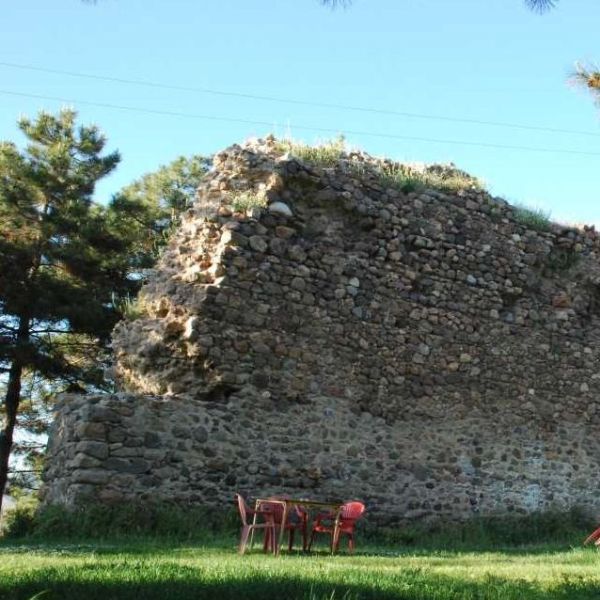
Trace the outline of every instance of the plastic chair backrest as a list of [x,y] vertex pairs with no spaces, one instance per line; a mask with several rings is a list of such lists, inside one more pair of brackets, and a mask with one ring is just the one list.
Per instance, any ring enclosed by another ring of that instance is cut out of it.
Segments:
[[238,505],[238,508],[243,525],[248,526],[247,520],[247,516],[248,508],[244,499],[240,494],[234,494]]
[[363,514],[365,510],[365,505],[360,502],[348,502],[342,506],[340,514],[340,520],[346,522],[353,522],[359,519]]

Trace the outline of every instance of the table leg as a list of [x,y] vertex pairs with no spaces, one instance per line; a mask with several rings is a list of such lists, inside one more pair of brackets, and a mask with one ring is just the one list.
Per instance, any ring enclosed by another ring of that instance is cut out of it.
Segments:
[[[253,541],[257,516],[256,511],[258,510],[259,504],[258,499],[257,501],[255,501],[254,512],[251,531],[250,536],[250,550],[252,550],[253,546]],[[265,534],[266,536],[266,532],[265,530]]]
[[308,534],[309,536],[308,530],[309,522],[312,523],[312,519],[309,519],[310,513],[306,507],[304,510],[304,514],[302,518],[302,549],[305,554],[308,548]]
[[337,546],[339,542],[339,536],[340,534],[339,529],[339,525],[340,511],[338,510],[336,514],[336,518],[335,518],[332,536],[332,542],[331,553],[334,554]]

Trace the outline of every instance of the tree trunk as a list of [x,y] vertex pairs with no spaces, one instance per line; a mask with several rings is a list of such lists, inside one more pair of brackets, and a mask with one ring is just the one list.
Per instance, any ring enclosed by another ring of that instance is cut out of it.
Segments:
[[28,316],[20,315],[14,354],[11,364],[4,403],[5,415],[3,426],[0,432],[0,511],[1,513],[4,493],[7,484],[10,454],[12,449],[14,432],[21,396],[21,382],[27,349],[30,339],[30,320]]
[[0,510],[1,512],[4,492],[6,487],[8,475],[9,460],[13,442],[13,435],[20,401],[21,383],[21,377],[23,368],[19,358],[15,358],[11,365],[5,399],[5,416],[2,430],[0,432]]

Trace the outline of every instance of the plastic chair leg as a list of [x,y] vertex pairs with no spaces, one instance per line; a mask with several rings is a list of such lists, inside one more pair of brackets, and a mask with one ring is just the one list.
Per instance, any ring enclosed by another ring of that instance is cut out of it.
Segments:
[[239,552],[240,554],[244,554],[246,547],[250,531],[250,527],[245,525],[242,528],[240,540]]
[[315,531],[313,530],[311,533],[310,541],[309,541],[308,546],[308,550],[310,553],[313,544],[315,535]]

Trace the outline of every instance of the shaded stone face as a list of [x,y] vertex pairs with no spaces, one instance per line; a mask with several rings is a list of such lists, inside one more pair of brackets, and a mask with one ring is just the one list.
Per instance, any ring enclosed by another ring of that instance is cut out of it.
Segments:
[[[251,494],[279,493],[366,500],[372,513],[391,520],[441,516],[460,519],[476,513],[524,512],[559,506],[598,506],[591,483],[598,475],[600,413],[595,394],[600,384],[599,344],[600,274],[598,238],[593,230],[553,229],[538,232],[519,223],[511,206],[478,190],[403,192],[383,184],[374,160],[365,155],[348,156],[333,168],[309,166],[284,154],[269,140],[230,148],[217,156],[214,169],[140,296],[141,318],[120,323],[114,331],[115,370],[125,394],[66,398],[57,412],[44,491],[47,503],[75,503],[90,495],[107,503],[147,497],[218,504],[229,500],[236,489]],[[248,206],[255,196],[265,202]]]

